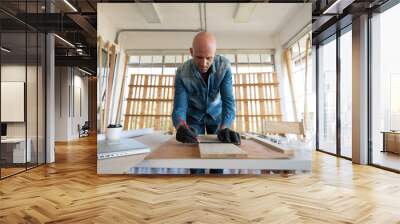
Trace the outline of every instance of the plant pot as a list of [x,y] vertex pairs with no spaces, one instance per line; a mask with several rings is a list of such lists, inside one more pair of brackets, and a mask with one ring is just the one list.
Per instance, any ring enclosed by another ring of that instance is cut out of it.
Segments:
[[110,128],[107,128],[106,135],[106,140],[109,141],[117,141],[121,138],[121,134],[123,129],[123,127],[114,127]]

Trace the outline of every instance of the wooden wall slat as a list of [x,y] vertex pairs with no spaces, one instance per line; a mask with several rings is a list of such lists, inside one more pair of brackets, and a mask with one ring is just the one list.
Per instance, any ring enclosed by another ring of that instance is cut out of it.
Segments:
[[[127,107],[125,116],[125,127],[128,129],[134,129],[148,127],[152,127],[158,130],[171,131],[175,130],[172,124],[171,116],[173,105],[175,75],[132,75],[129,87],[129,92],[127,100]],[[233,74],[233,89],[236,102],[236,118],[232,128],[241,132],[249,132],[262,133],[262,124],[264,120],[274,120],[281,121],[279,86],[275,73],[257,73],[243,74]]]

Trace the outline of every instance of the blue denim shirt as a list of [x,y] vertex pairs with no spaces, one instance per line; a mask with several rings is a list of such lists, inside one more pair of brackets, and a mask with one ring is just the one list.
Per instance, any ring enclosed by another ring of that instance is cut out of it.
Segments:
[[[172,116],[174,126],[177,127],[180,123],[179,117],[190,125],[191,124],[195,124],[214,123],[218,125],[224,124],[228,127],[230,127],[235,117],[235,105],[233,93],[232,78],[232,74],[229,60],[222,56],[216,55],[210,69],[212,69],[209,75],[207,86],[205,82],[193,61],[193,59],[188,60],[178,68],[176,72],[174,102]],[[205,121],[207,113],[212,119],[212,121],[206,120]]]

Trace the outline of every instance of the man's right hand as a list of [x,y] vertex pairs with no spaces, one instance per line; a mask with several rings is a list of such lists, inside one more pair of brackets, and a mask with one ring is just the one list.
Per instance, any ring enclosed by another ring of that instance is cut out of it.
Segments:
[[187,127],[183,125],[180,125],[177,130],[176,136],[176,140],[183,143],[198,143],[197,136],[195,129],[191,127]]

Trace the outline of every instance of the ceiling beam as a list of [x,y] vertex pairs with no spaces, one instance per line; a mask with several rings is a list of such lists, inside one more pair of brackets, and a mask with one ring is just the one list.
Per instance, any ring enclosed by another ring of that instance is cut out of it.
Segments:
[[328,14],[342,14],[344,9],[346,8],[354,2],[356,0],[336,0],[327,7],[323,12],[323,14],[327,15]]
[[157,4],[153,3],[136,3],[137,7],[138,7],[140,12],[145,19],[148,23],[161,23],[161,19],[159,11]]
[[250,19],[250,18],[254,11],[256,7],[256,3],[237,3],[236,9],[233,17],[235,22],[240,23],[248,23]]
[[67,14],[67,16],[83,29],[87,34],[93,38],[96,38],[97,34],[97,30],[80,14],[75,14],[75,13],[73,14]]
[[92,56],[55,56],[55,65],[58,66],[75,66],[86,67],[90,69],[95,71],[96,69],[97,62],[97,58]]

